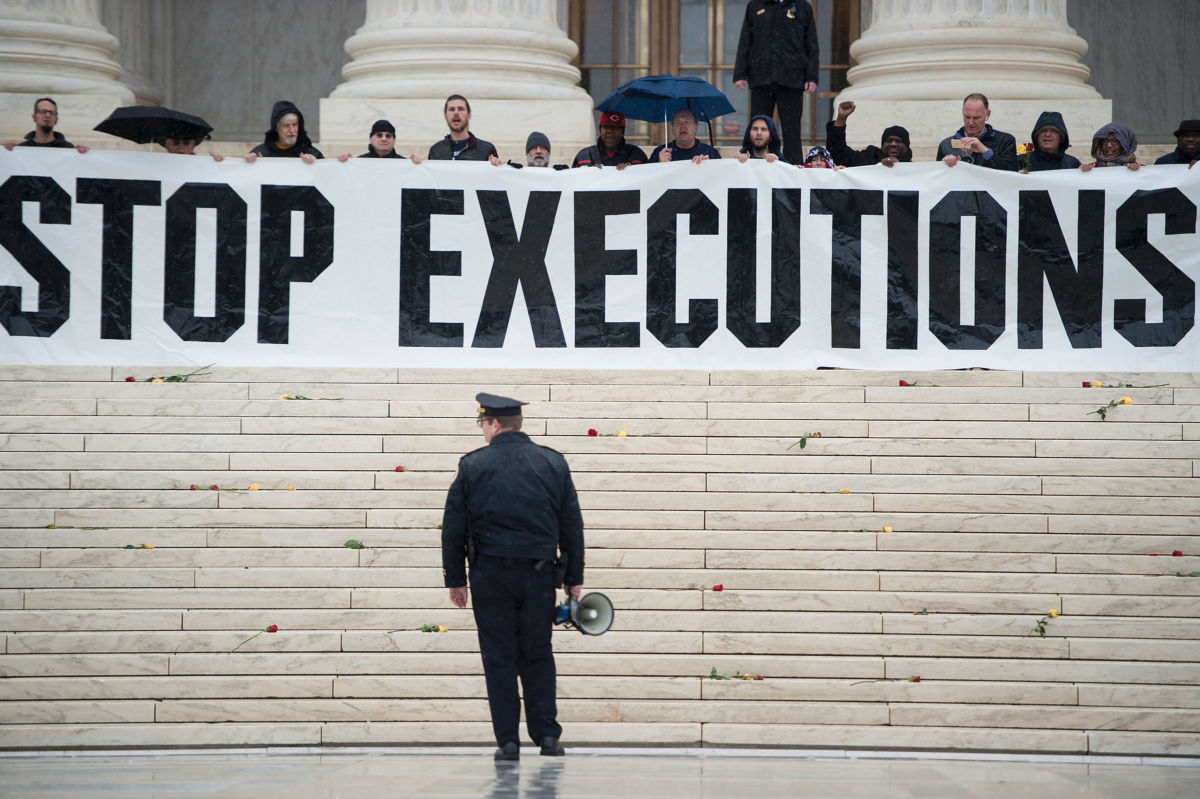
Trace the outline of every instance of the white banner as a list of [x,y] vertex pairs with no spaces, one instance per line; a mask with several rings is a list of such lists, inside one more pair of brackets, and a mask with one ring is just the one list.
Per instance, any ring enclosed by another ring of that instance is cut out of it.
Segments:
[[1177,167],[1119,168],[1020,175],[960,165],[921,164],[828,171],[732,160],[569,171],[370,159],[308,165],[289,159],[215,162],[202,156],[17,148],[0,154],[0,364],[238,365],[539,368],[811,369],[821,366],[855,368],[1193,371],[1199,369],[1195,308],[1200,246],[1195,230],[1200,171]]

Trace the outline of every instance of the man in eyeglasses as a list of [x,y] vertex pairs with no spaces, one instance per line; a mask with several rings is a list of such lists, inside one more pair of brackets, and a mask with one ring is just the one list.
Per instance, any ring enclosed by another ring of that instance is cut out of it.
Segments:
[[35,124],[35,129],[26,134],[22,141],[6,141],[3,145],[7,150],[12,150],[14,146],[26,146],[60,148],[74,148],[81,153],[86,153],[89,149],[86,145],[74,145],[65,139],[63,134],[54,130],[58,120],[58,110],[56,102],[47,96],[36,100],[32,117]]
[[528,734],[543,755],[562,756],[561,727],[556,720],[556,675],[551,639],[555,611],[556,559],[566,593],[578,600],[582,591],[584,559],[582,515],[567,463],[559,452],[533,443],[522,430],[522,401],[480,392],[477,422],[488,445],[462,457],[447,496],[442,525],[443,574],[452,604],[464,608],[468,599],[466,560],[494,734],[498,744],[494,757],[498,761],[519,761],[520,683],[523,694]]

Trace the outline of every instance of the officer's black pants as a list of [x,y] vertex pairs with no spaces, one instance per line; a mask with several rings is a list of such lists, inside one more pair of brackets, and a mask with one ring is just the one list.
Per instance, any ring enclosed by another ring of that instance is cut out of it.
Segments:
[[750,88],[750,116],[764,115],[772,118],[777,105],[779,110],[780,135],[782,139],[782,151],[785,159],[790,163],[796,165],[802,164],[805,153],[802,124],[805,93],[802,87],[796,88],[773,84],[767,84]]
[[543,736],[561,737],[561,729],[556,720],[556,674],[551,642],[555,605],[553,570],[551,563],[535,572],[533,560],[494,558],[479,554],[469,570],[473,610],[477,626],[494,734],[499,745],[519,741],[520,704],[517,683],[519,677],[523,691],[528,733],[533,742],[540,745]]

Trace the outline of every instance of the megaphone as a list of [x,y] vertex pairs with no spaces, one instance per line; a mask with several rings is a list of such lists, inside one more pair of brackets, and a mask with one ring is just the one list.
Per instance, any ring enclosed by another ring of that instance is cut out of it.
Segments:
[[614,610],[611,601],[602,593],[588,593],[577,602],[569,597],[556,607],[555,624],[573,627],[585,635],[601,635],[610,629],[614,616]]

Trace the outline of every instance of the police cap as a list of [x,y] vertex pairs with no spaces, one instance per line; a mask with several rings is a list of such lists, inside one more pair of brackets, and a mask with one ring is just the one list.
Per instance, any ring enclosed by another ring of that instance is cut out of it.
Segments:
[[485,415],[494,417],[518,416],[522,415],[521,406],[529,404],[518,400],[482,392],[476,395],[475,399],[479,406],[477,413],[481,416]]

